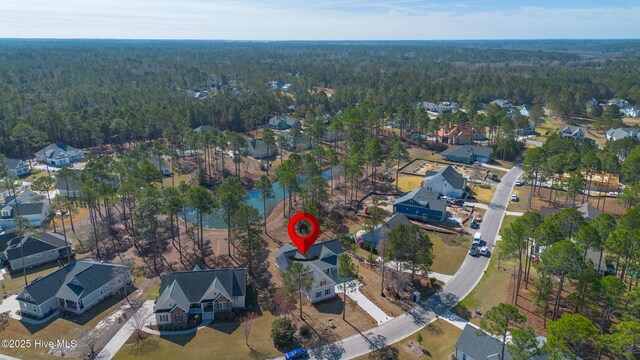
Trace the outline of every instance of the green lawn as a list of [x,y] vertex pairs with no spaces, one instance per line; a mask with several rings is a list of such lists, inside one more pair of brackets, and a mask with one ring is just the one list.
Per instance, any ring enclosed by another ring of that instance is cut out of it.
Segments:
[[400,191],[406,192],[411,191],[421,186],[424,180],[424,176],[416,176],[412,175],[400,174],[398,178],[398,187]]
[[522,186],[518,187],[514,187],[513,194],[517,195],[520,201],[514,202],[510,200],[507,206],[507,211],[520,212],[525,212],[528,210],[529,192],[530,186]]
[[[448,359],[448,355],[455,351],[455,344],[461,332],[461,330],[443,320],[439,319],[430,324],[415,334],[389,346],[383,350],[385,354],[389,354],[388,358],[379,353],[374,353],[361,356],[356,358],[357,360],[391,358],[396,359],[432,359],[437,360]],[[418,333],[422,336],[422,350],[417,342]]]
[[208,327],[203,328],[192,334],[173,336],[150,336],[140,344],[130,343],[124,345],[114,358],[118,360],[129,359],[236,359],[269,358],[282,355],[273,345],[270,334],[270,327],[275,317],[269,313],[265,312],[256,321],[249,338],[249,344],[253,350],[246,346],[243,328],[238,322],[231,322],[217,323]]
[[495,254],[499,251],[497,245],[493,254],[488,267],[484,275],[476,287],[472,290],[470,294],[454,307],[453,311],[460,316],[469,319],[474,323],[479,324],[479,318],[475,316],[471,318],[472,312],[479,311],[483,314],[491,308],[501,303],[510,303],[509,294],[509,288],[513,266],[512,262],[508,262],[503,259],[500,262],[500,269],[497,268],[499,256]]
[[453,275],[458,269],[467,255],[468,249],[472,240],[471,237],[467,237],[437,234],[430,231],[429,236],[433,244],[434,262],[430,270],[447,275]]
[[505,215],[503,219],[503,221],[501,227],[499,231],[499,234],[505,229],[509,227],[510,225],[518,216],[506,215]]

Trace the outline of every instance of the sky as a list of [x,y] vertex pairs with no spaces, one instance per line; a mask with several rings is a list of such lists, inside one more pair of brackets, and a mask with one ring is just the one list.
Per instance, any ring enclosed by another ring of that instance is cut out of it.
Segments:
[[82,38],[244,40],[463,40],[488,39],[640,39],[640,0],[474,0],[446,1],[396,0],[90,0],[0,0],[0,38]]

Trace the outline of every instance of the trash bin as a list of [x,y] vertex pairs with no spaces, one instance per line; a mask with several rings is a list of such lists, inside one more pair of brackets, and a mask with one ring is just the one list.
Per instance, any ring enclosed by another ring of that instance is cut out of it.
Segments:
[[420,301],[420,293],[419,291],[415,291],[414,293],[413,291],[412,297],[412,301],[417,303],[418,302]]

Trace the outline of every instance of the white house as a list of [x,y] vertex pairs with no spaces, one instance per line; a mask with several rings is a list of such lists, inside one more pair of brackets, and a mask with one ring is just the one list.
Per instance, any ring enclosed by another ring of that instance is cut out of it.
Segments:
[[623,109],[622,110],[625,115],[626,116],[634,118],[636,118],[640,117],[640,107],[627,107]]
[[622,128],[611,129],[607,131],[606,136],[607,140],[612,141],[616,141],[627,137],[634,136],[640,138],[640,131],[638,128],[628,127],[620,127]]
[[202,320],[211,320],[221,313],[227,313],[235,309],[244,309],[246,293],[246,269],[242,268],[203,270],[196,266],[192,271],[174,272],[166,275],[162,275],[159,296],[154,307],[154,313],[158,325],[179,324],[186,325],[190,316],[200,315]]
[[[313,279],[311,287],[304,291],[306,297],[311,303],[315,303],[335,297],[335,288],[338,271],[337,266],[338,256],[343,253],[342,247],[338,239],[334,239],[328,241],[314,244],[305,255],[305,259],[316,259],[312,261],[306,261],[303,263],[307,268]],[[292,244],[286,244],[276,253],[276,265],[282,272],[286,272],[288,267],[295,261],[291,258],[301,258],[302,256]]]
[[423,182],[423,186],[429,191],[435,192],[448,197],[449,198],[461,198],[465,196],[466,190],[466,179],[451,166],[450,165],[437,172],[428,172]]
[[5,198],[5,205],[0,205],[0,226],[7,227],[15,227],[14,219],[19,216],[27,219],[31,226],[41,226],[43,221],[47,218],[49,209],[48,202],[40,200],[38,200],[38,194],[29,190],[24,191],[16,198],[10,196]]
[[24,160],[9,158],[5,158],[3,165],[6,169],[7,173],[15,175],[20,177],[25,176],[30,174],[30,168],[28,163],[23,161]]
[[71,263],[46,276],[35,280],[25,287],[17,298],[22,313],[37,318],[44,318],[58,310],[81,314],[112,294],[123,289],[125,285],[131,282],[131,268],[127,266],[99,262],[95,260],[78,260]]
[[[466,324],[455,345],[455,359],[458,360],[511,360],[512,357],[509,351],[505,346],[505,351],[504,358],[501,357],[502,349],[502,342],[486,333],[480,329],[470,324]],[[539,352],[540,354],[533,355],[528,359],[533,360],[548,360],[549,354],[545,352]],[[540,346],[542,345],[539,340]]]
[[63,143],[52,143],[35,153],[36,160],[57,167],[64,166],[81,160],[85,157],[83,151]]

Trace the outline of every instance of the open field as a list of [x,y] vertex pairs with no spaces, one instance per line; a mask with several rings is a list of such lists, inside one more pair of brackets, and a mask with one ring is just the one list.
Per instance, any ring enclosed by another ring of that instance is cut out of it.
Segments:
[[491,201],[496,190],[494,187],[484,188],[477,184],[470,184],[470,193],[479,203],[487,204],[491,203]]
[[424,176],[418,176],[402,174],[399,174],[398,183],[398,187],[400,191],[407,192],[411,191],[421,186],[424,180]]
[[433,264],[431,268],[432,271],[448,275],[453,275],[458,269],[467,255],[468,249],[472,240],[471,237],[467,237],[452,235],[439,234],[431,232],[430,231],[429,236],[433,244],[433,252],[435,256]]
[[499,231],[499,234],[505,229],[509,227],[515,220],[518,216],[516,216],[506,215],[505,217],[504,215],[503,221],[501,227]]
[[[461,330],[443,320],[438,319],[411,336],[389,346],[382,351],[361,356],[356,358],[357,360],[380,359],[429,359],[438,360],[447,359],[449,354],[455,351],[455,344],[461,332]],[[418,333],[422,336],[423,340],[421,345],[417,341]],[[383,356],[387,353],[388,357]]]

